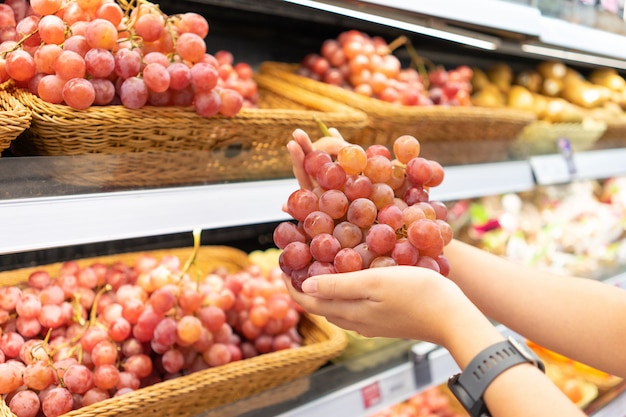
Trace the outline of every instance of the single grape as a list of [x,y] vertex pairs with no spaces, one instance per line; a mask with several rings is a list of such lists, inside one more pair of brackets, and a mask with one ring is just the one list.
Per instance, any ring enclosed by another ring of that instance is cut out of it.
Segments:
[[33,390],[23,390],[16,393],[12,397],[8,404],[10,411],[17,417],[36,417],[40,410],[41,404],[39,397]]
[[393,146],[394,155],[401,163],[406,164],[412,159],[418,157],[420,153],[420,144],[418,140],[414,137],[410,135],[404,135],[399,137],[394,141]]
[[78,110],[83,110],[89,108],[94,103],[95,97],[95,90],[93,85],[89,80],[82,78],[72,78],[65,83],[62,90],[63,101],[69,106]]
[[321,233],[312,238],[310,245],[310,250],[311,254],[315,260],[325,262],[332,262],[337,254],[341,249],[341,245],[338,239],[335,238],[332,234],[326,233]]
[[327,153],[323,151],[319,150],[314,150],[305,155],[303,164],[306,173],[311,176],[316,177],[319,170],[324,164],[332,162],[331,156]]
[[348,175],[357,175],[363,172],[367,164],[367,156],[365,150],[361,146],[352,144],[341,148],[337,155],[337,161],[343,168]]
[[47,391],[41,402],[41,407],[43,412],[46,417],[57,417],[72,411],[74,404],[73,396],[69,390],[59,386],[60,387],[55,387]]
[[282,222],[274,229],[273,234],[273,239],[274,243],[278,248],[282,249],[288,244],[295,241],[305,242],[305,235],[301,229],[295,224],[291,222]]
[[361,228],[368,228],[375,222],[377,215],[376,205],[370,200],[366,198],[357,198],[350,203],[347,214],[347,220],[352,223]]
[[[55,104],[59,104],[63,102],[62,91],[66,81],[55,75],[45,75],[41,72],[39,75],[40,76],[36,91],[34,91],[29,86],[29,90],[33,93],[37,95],[43,100],[49,103]],[[35,79],[34,77],[31,81]]]
[[202,91],[196,92],[194,105],[195,107],[195,111],[200,115],[206,117],[210,117],[214,116],[218,114],[221,106],[222,105],[221,100],[219,93],[214,90],[207,91]]
[[93,375],[91,370],[85,365],[76,363],[78,364],[71,365],[65,372],[63,377],[63,381],[68,390],[73,393],[84,394],[89,389],[93,387]]
[[318,205],[319,203],[319,210],[325,212],[334,219],[339,219],[345,216],[347,212],[349,204],[349,200],[341,190],[331,189],[324,192],[319,198]]
[[389,253],[394,248],[396,241],[396,235],[395,231],[390,225],[379,223],[371,226],[366,235],[366,241],[368,248],[380,255]]
[[345,247],[337,253],[333,262],[333,265],[337,273],[357,271],[363,269],[363,261],[359,253],[354,249],[349,247]]
[[303,222],[303,228],[305,232],[308,237],[312,238],[319,234],[323,233],[332,234],[335,226],[334,220],[331,216],[324,212],[317,210],[312,212],[307,215]]

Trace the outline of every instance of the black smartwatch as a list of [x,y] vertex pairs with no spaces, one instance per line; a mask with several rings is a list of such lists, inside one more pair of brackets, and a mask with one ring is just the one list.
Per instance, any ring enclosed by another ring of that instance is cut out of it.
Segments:
[[489,413],[483,399],[483,394],[490,383],[501,373],[511,367],[523,363],[530,363],[538,367],[544,373],[546,368],[543,363],[526,344],[510,337],[505,341],[499,342],[483,350],[469,363],[464,372],[456,374],[449,379],[448,384],[450,390],[472,417],[489,417]]

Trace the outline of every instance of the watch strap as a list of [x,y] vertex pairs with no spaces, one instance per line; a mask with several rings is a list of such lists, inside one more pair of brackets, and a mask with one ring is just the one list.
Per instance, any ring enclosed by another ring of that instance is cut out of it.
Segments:
[[490,346],[479,353],[468,365],[458,379],[458,383],[460,383],[473,400],[477,400],[481,398],[487,387],[493,380],[498,375],[510,367],[523,363],[528,362],[528,359],[524,356],[511,344],[508,339]]
[[499,375],[506,370],[516,365],[524,363],[531,363],[545,373],[545,367],[542,361],[524,344],[510,337],[506,340],[495,344],[481,351],[467,366],[463,372],[453,375],[447,383],[450,390],[472,417],[489,416],[488,410],[482,397],[489,384]]

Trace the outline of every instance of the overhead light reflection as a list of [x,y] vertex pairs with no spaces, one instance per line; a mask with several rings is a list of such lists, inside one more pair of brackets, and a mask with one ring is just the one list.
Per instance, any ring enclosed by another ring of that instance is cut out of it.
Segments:
[[494,41],[485,40],[448,31],[428,27],[390,18],[332,5],[315,1],[305,0],[283,0],[291,3],[346,16],[408,31],[425,35],[487,50],[494,50],[498,48],[498,43]]
[[626,69],[626,61],[608,58],[576,52],[525,43],[520,46],[522,50],[528,53],[566,60],[581,62],[591,64],[622,69]]

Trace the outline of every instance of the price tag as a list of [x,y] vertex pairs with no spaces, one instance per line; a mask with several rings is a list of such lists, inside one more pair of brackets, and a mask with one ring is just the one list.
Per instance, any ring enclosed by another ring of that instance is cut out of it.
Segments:
[[530,158],[529,162],[533,171],[537,184],[542,185],[549,185],[570,182],[572,179],[572,174],[570,164],[568,164],[567,160],[560,155],[543,155],[541,156],[534,156]]
[[364,408],[368,409],[382,402],[382,394],[379,382],[377,381],[361,388],[361,395],[363,399]]

